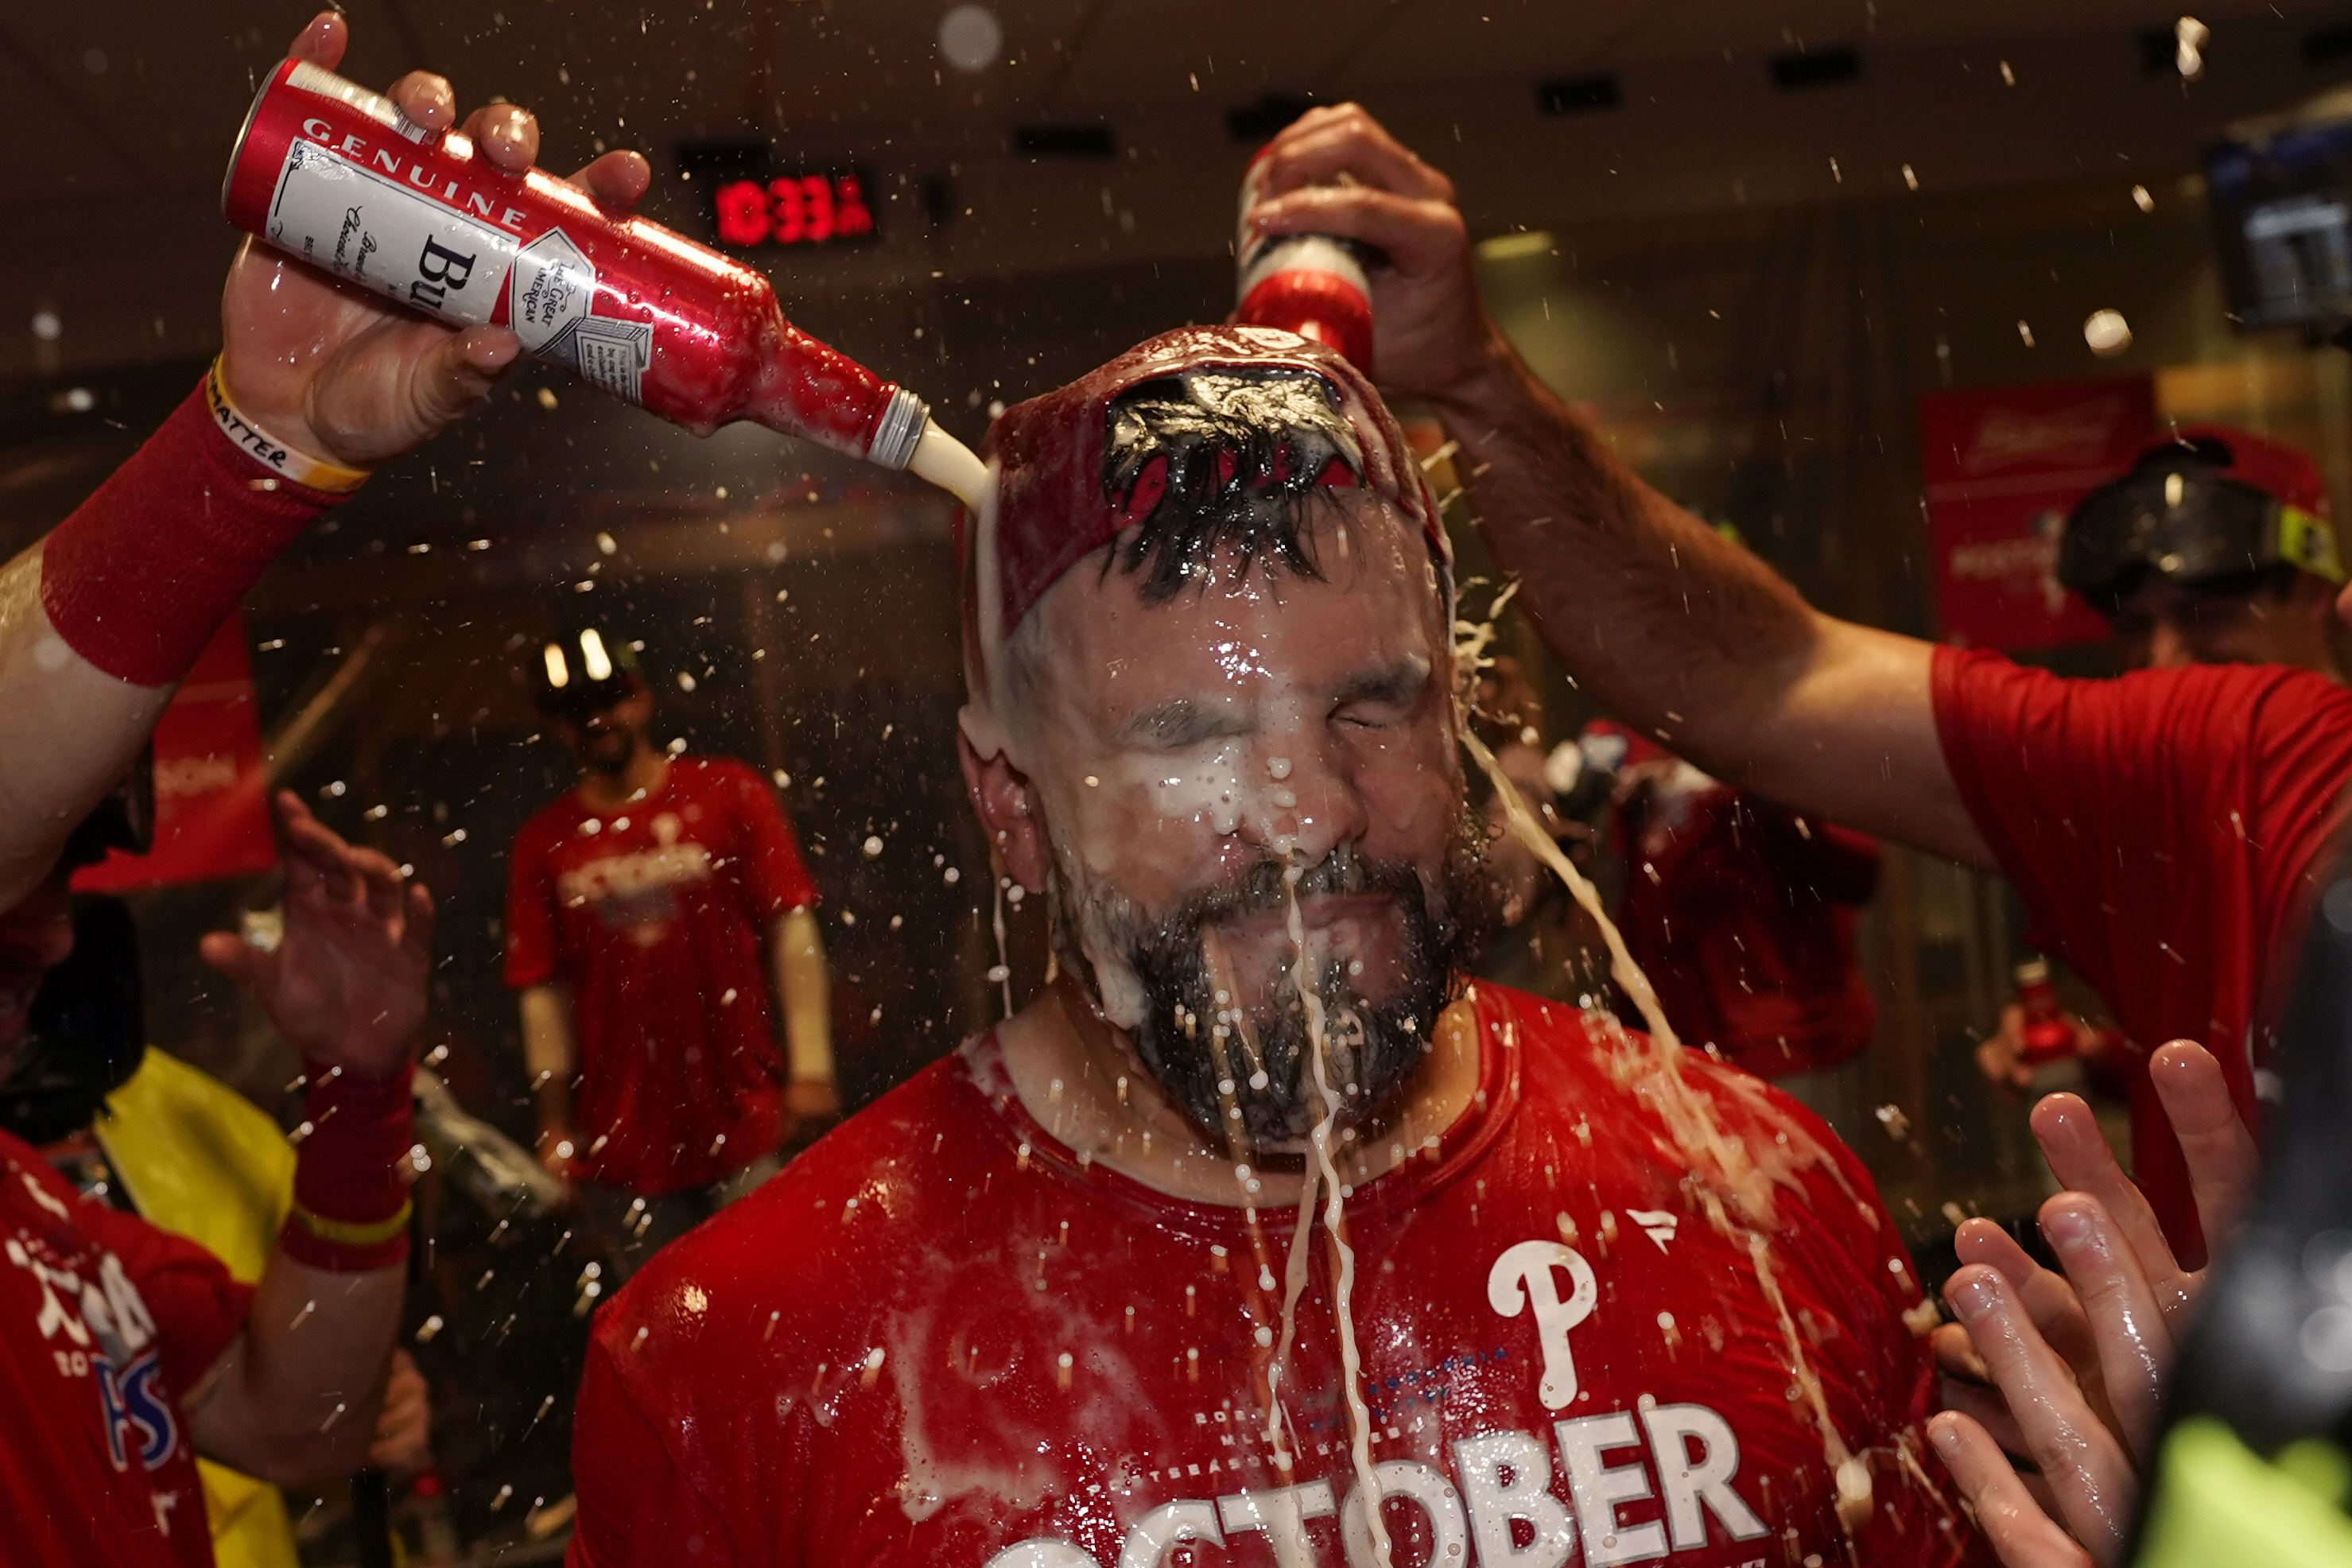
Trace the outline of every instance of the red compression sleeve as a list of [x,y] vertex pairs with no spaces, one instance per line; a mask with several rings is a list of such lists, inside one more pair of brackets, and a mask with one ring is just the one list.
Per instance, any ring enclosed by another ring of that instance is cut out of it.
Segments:
[[274,557],[334,501],[342,499],[284,479],[237,450],[218,426],[200,386],[127,462],[47,537],[44,546],[40,598],[62,640],[89,662],[116,678],[142,686],[162,686],[178,679]]
[[405,1067],[390,1079],[375,1082],[310,1061],[305,1107],[306,1131],[299,1145],[291,1208],[278,1245],[298,1262],[337,1272],[358,1272],[394,1266],[407,1255],[409,1195],[398,1171],[412,1147],[411,1068]]

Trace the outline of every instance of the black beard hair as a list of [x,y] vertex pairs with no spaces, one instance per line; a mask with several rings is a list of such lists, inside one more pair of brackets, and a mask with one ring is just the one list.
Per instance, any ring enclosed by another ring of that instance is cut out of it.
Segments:
[[641,743],[633,731],[617,730],[612,732],[626,735],[630,742],[629,749],[615,760],[608,761],[596,755],[591,748],[594,736],[584,738],[581,750],[582,763],[590,770],[610,778],[620,778],[633,762]]
[[[1213,921],[1286,907],[1284,863],[1270,859],[1155,918],[1105,889],[1090,896],[1097,931],[1105,931],[1141,980],[1148,1000],[1145,1017],[1129,1034],[1144,1067],[1196,1128],[1220,1147],[1235,1139],[1251,1148],[1279,1152],[1297,1145],[1322,1118],[1323,1107],[1313,1082],[1306,1009],[1286,973],[1271,1005],[1247,1016],[1247,1033],[1227,1022],[1224,1039],[1213,1038],[1220,1016],[1201,932]],[[1465,810],[1443,868],[1436,908],[1411,865],[1367,863],[1344,844],[1299,878],[1297,898],[1386,890],[1394,897],[1404,923],[1406,984],[1402,997],[1378,1005],[1360,995],[1346,972],[1346,953],[1332,955],[1316,986],[1325,1013],[1326,1076],[1340,1100],[1334,1121],[1339,1130],[1360,1126],[1388,1109],[1430,1049],[1437,1017],[1454,994],[1456,973],[1496,925],[1499,900],[1484,860],[1485,836]],[[1061,921],[1066,961],[1100,994],[1074,939],[1079,914],[1065,908]],[[1265,1087],[1253,1088],[1252,1077],[1263,1069]]]

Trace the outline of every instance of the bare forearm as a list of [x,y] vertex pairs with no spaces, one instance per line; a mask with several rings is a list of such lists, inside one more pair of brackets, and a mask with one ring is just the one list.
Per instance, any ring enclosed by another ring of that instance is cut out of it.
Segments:
[[1765,565],[1646,486],[1611,454],[1598,433],[1541,386],[1498,340],[1482,373],[1461,381],[1439,405],[1457,442],[1469,496],[1499,562],[1521,582],[1521,602],[1577,679],[1619,716],[1712,773],[1775,800],[1979,866],[1991,863],[1944,761],[1932,708],[1930,645],[1822,616]]
[[75,825],[124,774],[172,694],[170,687],[135,686],[96,668],[58,637],[40,601],[41,549],[37,544],[0,567],[0,909],[14,905],[47,871]]
[[205,1456],[282,1485],[348,1472],[363,1464],[374,1424],[375,1407],[402,1309],[405,1270],[396,1266],[358,1273],[337,1273],[309,1267],[279,1251],[272,1255],[257,1289],[244,1335],[216,1365],[190,1415],[192,1436]]
[[1583,685],[1616,714],[1722,777],[1745,784],[1745,731],[1759,707],[1773,702],[1814,650],[1814,615],[1788,584],[1642,482],[1608,451],[1599,433],[1538,383],[1507,348],[1496,348],[1488,373],[1463,384],[1442,410],[1462,452],[1456,462],[1481,527],[1500,562],[1522,584],[1519,601]]
[[572,1079],[577,1067],[572,1028],[570,986],[559,983],[530,987],[521,994],[520,1004],[525,1061],[530,1079],[542,1154],[553,1140],[571,1136],[573,1131]]
[[784,1018],[789,1075],[794,1080],[831,1082],[836,1074],[830,1037],[829,973],[814,914],[806,908],[790,911],[772,923],[770,943],[772,968]]

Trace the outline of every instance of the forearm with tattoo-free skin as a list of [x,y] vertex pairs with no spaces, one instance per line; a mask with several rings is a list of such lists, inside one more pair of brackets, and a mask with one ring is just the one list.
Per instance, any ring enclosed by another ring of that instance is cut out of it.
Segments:
[[171,696],[170,686],[134,686],[96,668],[58,637],[40,600],[41,546],[37,544],[0,567],[0,910],[16,906],[48,872],[71,829],[127,770]]
[[1519,602],[1577,679],[1612,710],[1714,774],[1777,801],[1983,867],[1992,862],[1945,764],[1930,700],[1931,645],[1821,616],[1768,567],[1649,489],[1608,453],[1597,433],[1537,382],[1509,350],[1496,342],[1483,371],[1435,401],[1461,450],[1456,464],[1496,559],[1523,584]]
[[770,927],[770,952],[772,975],[783,1016],[789,1079],[803,1082],[833,1082],[836,1075],[830,1035],[829,972],[814,910],[803,907],[780,916]]
[[1821,616],[1769,570],[1641,482],[1609,454],[1597,433],[1536,381],[1503,340],[1480,301],[1465,226],[1450,183],[1352,104],[1312,110],[1278,136],[1266,153],[1263,200],[1247,220],[1265,233],[1333,232],[1378,247],[1390,263],[1374,274],[1375,372],[1391,395],[1433,403],[1461,446],[1456,466],[1499,561],[1524,583],[1520,602],[1577,679],[1614,711],[1713,773],[1784,804],[1983,867],[1991,861],[1944,762],[1932,710],[1930,645]]
[[245,1331],[218,1360],[187,1403],[191,1439],[203,1455],[273,1483],[286,1485],[348,1472],[363,1465],[373,1433],[383,1375],[398,1326],[406,1281],[404,1265],[349,1274],[299,1264],[281,1250],[273,1253],[255,1295]]

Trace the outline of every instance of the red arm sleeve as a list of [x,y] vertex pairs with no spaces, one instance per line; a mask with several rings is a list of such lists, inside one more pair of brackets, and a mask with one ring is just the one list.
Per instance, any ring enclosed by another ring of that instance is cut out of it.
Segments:
[[116,1255],[154,1321],[164,1379],[175,1395],[185,1396],[242,1331],[250,1310],[254,1288],[236,1281],[217,1258],[198,1244],[163,1230],[140,1217],[84,1201],[75,1210],[76,1226]]
[[146,686],[165,685],[185,674],[211,637],[279,551],[339,498],[284,480],[236,448],[221,432],[202,392],[193,393],[144,445],[47,537],[43,547],[40,590],[43,606],[60,637],[92,664],[119,679]]
[[572,1470],[579,1505],[575,1532],[565,1560],[568,1568],[644,1568],[688,1561],[703,1568],[723,1568],[747,1560],[722,1517],[680,1472],[658,1430],[631,1397],[602,1344],[593,1344],[575,1413]]
[[506,917],[505,984],[517,990],[545,984],[556,976],[553,890],[547,857],[535,824],[526,824],[512,846],[509,856]]
[[754,771],[743,767],[738,781],[738,801],[744,837],[743,851],[747,882],[762,920],[772,920],[793,910],[814,906],[819,900],[818,890],[805,866],[796,840],[773,792]]
[[1934,661],[1934,705],[1946,759],[1974,820],[2030,908],[2041,941],[2095,984],[2134,1039],[2148,1045],[2185,1035],[2242,1056],[2240,1039],[2215,1040],[2215,1027],[2245,1028],[2263,971],[2339,817],[2338,801],[2352,763],[2352,696],[2311,672],[2272,667],[2217,666],[2142,671],[2114,680],[2064,680],[1989,654],[1941,648]]

